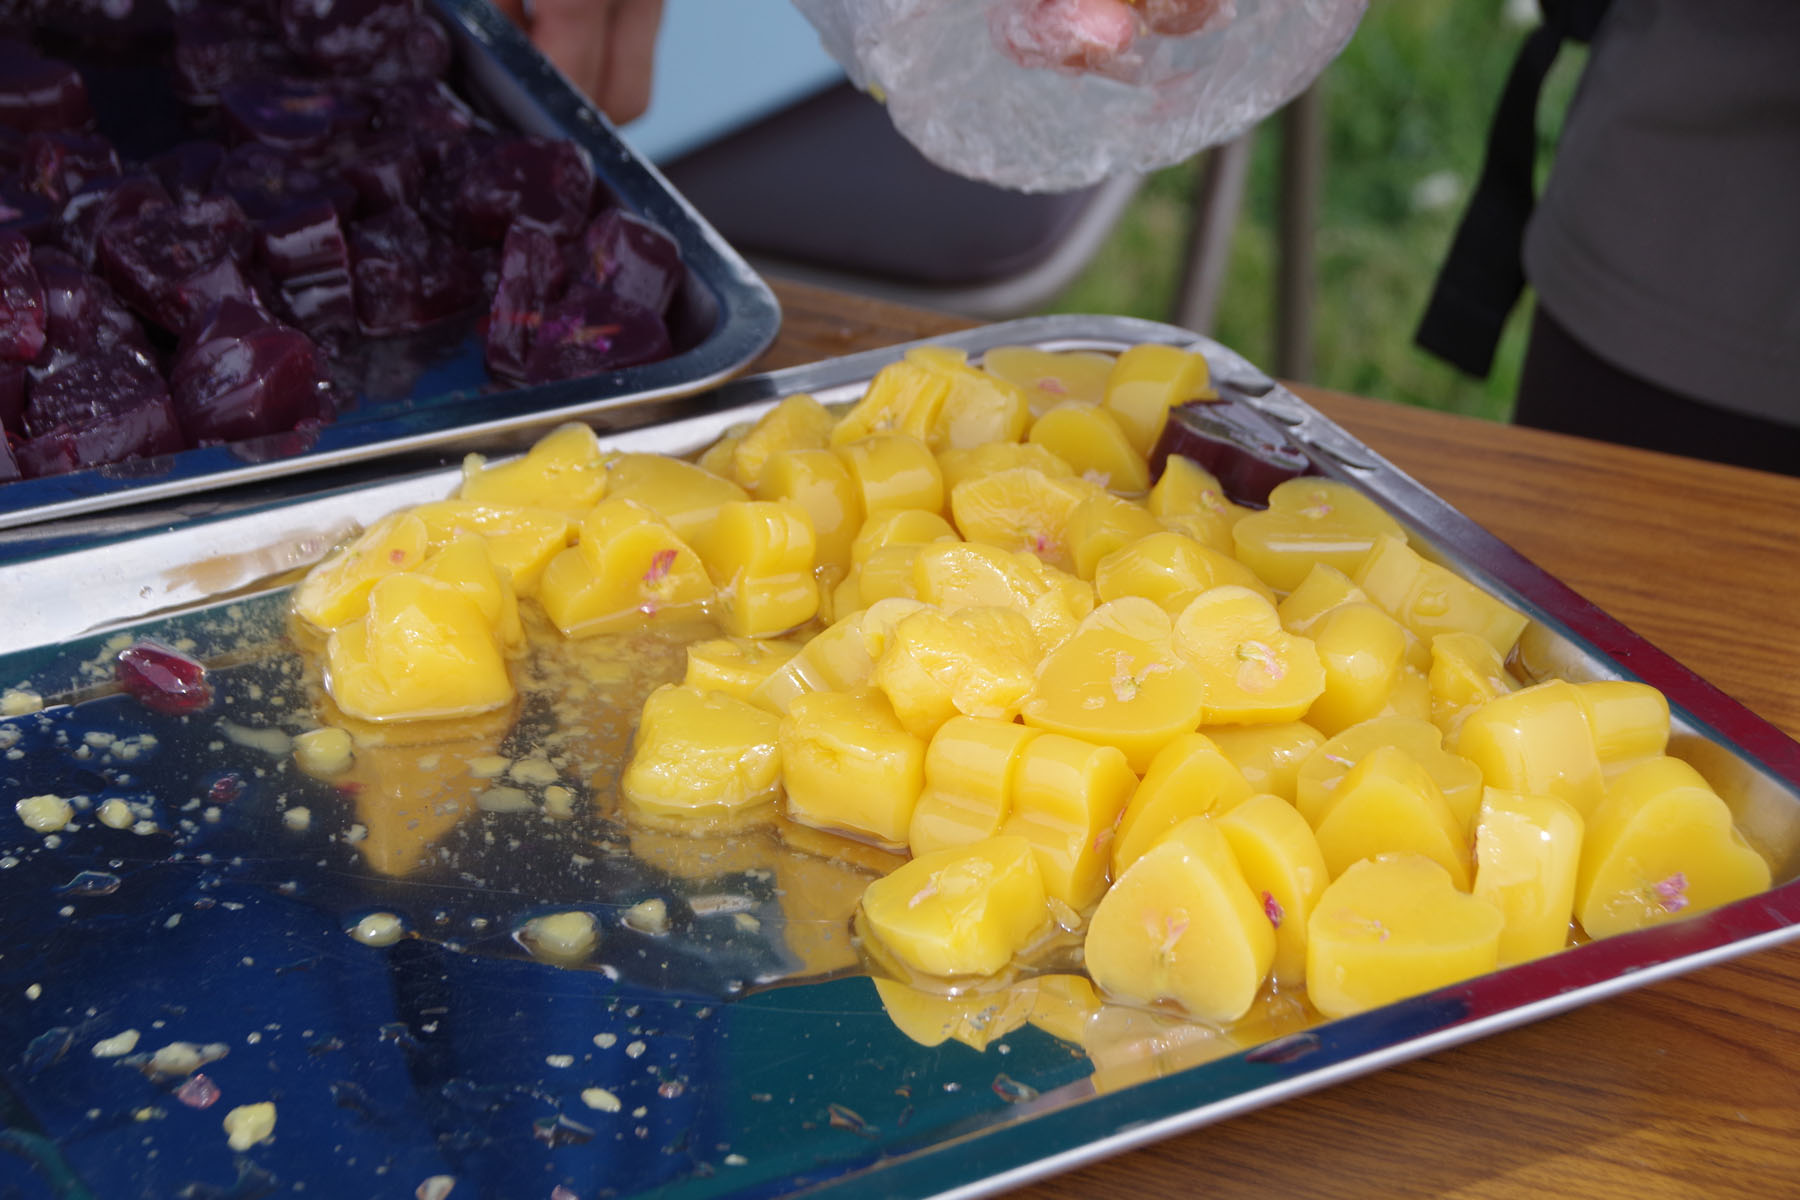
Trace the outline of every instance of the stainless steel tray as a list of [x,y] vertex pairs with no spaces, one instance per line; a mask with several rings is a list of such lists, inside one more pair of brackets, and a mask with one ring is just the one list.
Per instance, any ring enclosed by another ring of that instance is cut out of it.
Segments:
[[[583,379],[509,389],[488,379],[476,319],[450,321],[412,336],[368,341],[356,399],[337,420],[314,435],[282,435],[0,485],[0,529],[142,503],[192,496],[198,492],[420,451],[455,454],[471,448],[503,449],[522,444],[558,422],[607,412],[615,423],[630,421],[633,410],[662,398],[703,390],[741,371],[771,342],[779,325],[779,307],[765,283],[649,163],[636,156],[595,109],[486,0],[431,0],[455,44],[454,79],[489,115],[526,133],[570,139],[588,154],[597,176],[627,208],[657,223],[676,240],[690,276],[676,301],[676,324],[692,333],[692,344],[666,360]],[[385,359],[409,359],[402,388],[383,377]]]
[[[408,1194],[431,1174],[459,1176],[456,1197],[544,1194],[561,1182],[580,1194],[756,1197],[821,1190],[835,1196],[982,1195],[1800,935],[1800,747],[1522,559],[1227,348],[1162,325],[1116,318],[1050,316],[930,340],[978,353],[997,344],[1114,350],[1141,340],[1193,345],[1209,357],[1216,379],[1281,424],[1323,473],[1354,481],[1388,506],[1430,552],[1530,615],[1521,653],[1527,671],[1577,678],[1638,677],[1663,689],[1675,713],[1673,751],[1692,760],[1731,803],[1741,828],[1775,866],[1773,891],[1679,923],[1594,943],[1360,1015],[1255,1044],[1165,1044],[1144,1060],[1144,1082],[1104,1091],[1079,1052],[1031,1026],[978,1052],[953,1042],[926,1049],[895,1031],[867,979],[855,974],[773,987],[793,965],[763,941],[636,940],[617,916],[651,888],[695,910],[721,892],[717,875],[675,877],[632,853],[572,879],[547,828],[486,828],[500,865],[410,881],[356,878],[353,849],[329,838],[290,850],[276,813],[295,780],[256,781],[209,826],[205,814],[222,772],[275,771],[266,752],[205,729],[166,729],[167,753],[126,786],[160,789],[194,827],[173,849],[88,830],[47,849],[35,835],[7,838],[9,910],[0,910],[0,1031],[0,1073],[62,1164],[82,1178],[133,1179],[116,1194],[168,1195],[184,1178],[233,1179],[214,1114],[194,1114],[86,1047],[131,1025],[151,1048],[175,1037],[229,1042],[231,1055],[212,1067],[233,1105],[279,1092],[277,1139],[243,1157],[282,1180],[358,1194]],[[25,562],[5,574],[14,618],[0,634],[0,682],[89,696],[122,636],[184,639],[222,664],[280,660],[284,595],[267,578],[317,559],[342,533],[391,509],[449,494],[459,475],[443,470],[212,516]],[[793,391],[846,400],[902,346],[733,382],[667,410],[668,421],[607,438],[619,448],[689,453]],[[32,753],[0,761],[0,784],[12,792],[63,786],[93,767],[69,760],[96,722],[113,731],[136,709],[101,698],[12,723],[34,736]],[[567,971],[507,956],[508,939],[474,933],[470,915],[496,929],[543,906],[580,902],[603,917],[602,971]],[[341,927],[376,906],[406,912],[422,936],[381,952],[349,944]],[[756,868],[719,864],[753,900],[768,932],[799,920],[756,891]],[[617,1114],[584,1107],[579,1093],[603,1085],[622,1101]],[[83,867],[124,878],[111,893],[78,882]],[[52,1060],[61,1030],[75,1030],[72,1050]]]

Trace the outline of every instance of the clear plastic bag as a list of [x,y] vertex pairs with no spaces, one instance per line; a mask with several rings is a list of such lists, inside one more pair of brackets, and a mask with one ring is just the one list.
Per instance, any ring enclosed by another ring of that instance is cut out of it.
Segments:
[[1087,186],[1113,174],[1162,167],[1237,136],[1303,90],[1346,43],[1366,6],[1366,0],[794,0],[856,84],[885,101],[897,129],[933,162],[957,174],[1024,191],[1061,191]]

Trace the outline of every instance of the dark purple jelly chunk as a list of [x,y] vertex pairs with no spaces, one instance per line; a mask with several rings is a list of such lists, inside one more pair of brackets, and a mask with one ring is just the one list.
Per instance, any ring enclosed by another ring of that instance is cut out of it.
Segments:
[[46,343],[47,308],[43,286],[31,261],[31,247],[26,238],[17,233],[0,233],[0,360],[27,362],[37,358]]
[[149,207],[169,207],[173,202],[160,180],[153,175],[142,173],[97,179],[72,196],[63,207],[58,230],[58,241],[82,266],[90,268],[95,264],[99,236],[102,230],[114,222],[131,218]]
[[0,432],[24,437],[23,416],[27,396],[25,367],[22,363],[0,361]]
[[76,129],[86,126],[91,120],[86,88],[78,71],[70,65],[42,57],[23,43],[11,41],[0,43],[0,124],[26,131],[51,131]]
[[22,478],[23,473],[14,453],[12,442],[13,435],[9,432],[0,432],[0,483],[9,482]]
[[354,186],[330,172],[311,167],[274,148],[258,143],[247,143],[230,150],[215,177],[218,188],[231,196],[251,219],[261,221],[296,209],[310,207],[324,200],[343,213],[350,213],[358,197]]
[[37,247],[31,258],[45,292],[47,345],[54,355],[71,355],[123,345],[137,350],[148,359],[151,348],[139,322],[127,311],[104,280],[86,270],[68,254],[52,247]]
[[372,107],[371,128],[380,133],[414,140],[420,145],[426,166],[436,168],[441,149],[458,143],[478,125],[473,112],[446,84],[433,80],[372,87],[369,93]]
[[305,420],[319,421],[329,410],[325,364],[316,344],[301,331],[279,324],[251,304],[227,299],[183,343],[170,371],[169,386],[182,427],[197,441],[232,441],[288,430]]
[[178,16],[175,27],[174,70],[176,95],[188,102],[201,105],[215,103],[222,88],[235,79],[281,74],[297,65],[280,41],[279,34],[267,17],[266,4],[215,4],[195,8]]
[[505,239],[486,332],[486,361],[491,372],[510,378],[523,380],[537,328],[544,312],[563,292],[566,278],[563,247],[547,233],[527,225],[515,224]]
[[1214,474],[1232,501],[1265,508],[1270,491],[1280,482],[1313,472],[1309,458],[1287,438],[1279,426],[1242,400],[1228,397],[1216,400],[1195,401],[1172,408],[1168,420],[1149,457],[1153,477],[1159,477],[1170,453],[1186,457]]
[[602,213],[591,223],[582,241],[583,257],[580,267],[580,277],[596,286],[603,286],[627,300],[659,314],[666,312],[685,275],[679,250],[672,238],[657,227],[614,207]]
[[[424,18],[418,0],[277,0],[276,11],[286,46],[310,64],[329,75],[363,75],[379,79],[413,79],[438,74],[449,65],[448,45],[421,40],[417,26]],[[399,60],[410,54],[424,54],[425,61],[409,65]]]
[[31,383],[24,423],[30,438],[15,447],[21,468],[28,478],[180,450],[187,444],[161,377],[142,355],[123,345],[70,359]]
[[258,256],[274,285],[275,301],[282,314],[298,327],[315,336],[351,334],[357,327],[347,242],[337,211],[328,204],[320,204],[266,221],[258,233]]
[[342,168],[342,176],[357,192],[355,214],[361,216],[374,216],[397,206],[412,206],[417,203],[424,175],[424,167],[417,145],[409,139],[399,136],[388,136],[357,147]]
[[281,78],[240,78],[221,87],[219,95],[227,126],[239,141],[254,141],[300,158],[316,159],[336,138],[354,133],[366,124],[370,111],[350,89],[322,81]]
[[574,237],[586,223],[594,187],[593,173],[578,148],[569,141],[534,138],[509,138],[498,142],[472,164],[460,182],[452,213],[457,232],[478,242],[499,242],[516,220],[558,237]]
[[115,676],[121,688],[151,710],[167,715],[188,715],[204,710],[212,702],[212,690],[205,666],[194,659],[158,642],[142,640],[120,652],[115,663]]
[[225,158],[225,149],[214,141],[190,141],[179,144],[149,161],[149,168],[161,181],[169,195],[177,202],[186,203],[197,200],[215,190],[215,181]]
[[669,334],[660,315],[611,292],[584,287],[576,289],[546,312],[539,324],[526,369],[526,379],[532,384],[582,377],[666,358],[672,349]]
[[254,294],[238,265],[250,247],[251,229],[240,207],[229,197],[215,196],[170,208],[144,210],[129,219],[113,223],[101,232],[99,260],[107,279],[126,302],[170,332],[179,334],[211,304],[228,296],[245,297]]
[[122,168],[117,152],[108,140],[97,135],[62,132],[33,133],[26,141],[20,170],[27,187],[53,204],[60,206],[91,181],[120,176]]
[[412,210],[396,208],[352,226],[350,242],[358,322],[366,334],[379,335],[413,330],[469,309],[480,299],[479,280],[467,256],[445,236],[427,226]]
[[57,209],[51,203],[28,189],[20,177],[0,177],[0,232],[17,232],[35,241],[48,237],[55,229]]

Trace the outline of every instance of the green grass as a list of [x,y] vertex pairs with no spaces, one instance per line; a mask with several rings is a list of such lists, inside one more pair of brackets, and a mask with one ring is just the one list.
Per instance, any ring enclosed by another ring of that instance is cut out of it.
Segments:
[[[1327,117],[1325,178],[1315,245],[1314,377],[1310,382],[1380,398],[1503,420],[1509,415],[1524,349],[1528,304],[1519,305],[1487,381],[1472,380],[1413,346],[1413,333],[1479,167],[1491,113],[1525,31],[1505,21],[1500,4],[1459,0],[1376,0],[1350,45],[1321,79]],[[1106,312],[1169,319],[1198,167],[1191,161],[1151,175],[1095,262],[1050,308],[1062,312]],[[1271,121],[1257,134],[1242,218],[1233,240],[1215,336],[1260,363],[1273,364],[1279,128]],[[1551,79],[1539,119],[1546,161],[1579,68],[1579,52],[1566,50]],[[1434,176],[1451,203],[1420,202]]]

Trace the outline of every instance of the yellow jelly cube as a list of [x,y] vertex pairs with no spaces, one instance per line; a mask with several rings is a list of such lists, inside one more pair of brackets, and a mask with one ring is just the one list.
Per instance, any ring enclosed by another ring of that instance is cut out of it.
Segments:
[[927,445],[918,438],[900,434],[873,435],[835,448],[846,468],[854,486],[865,517],[891,509],[920,509],[940,513],[944,507],[944,490],[940,468]]
[[1105,556],[1092,573],[1097,594],[1103,602],[1134,594],[1154,601],[1173,617],[1178,616],[1198,595],[1215,587],[1230,585],[1246,587],[1274,603],[1274,594],[1247,568],[1228,555],[1173,531],[1155,531]]
[[1344,603],[1330,610],[1312,624],[1308,634],[1318,653],[1324,672],[1324,690],[1305,714],[1305,721],[1329,737],[1380,714],[1389,702],[1405,671],[1406,632],[1395,619],[1369,603]]
[[969,448],[995,442],[1018,442],[1032,419],[1024,391],[1014,384],[967,366],[965,352],[936,345],[909,349],[905,360],[942,375],[950,385],[926,439],[935,451]]
[[1467,891],[1470,883],[1470,847],[1460,822],[1452,812],[1429,773],[1403,751],[1388,745],[1373,750],[1345,775],[1327,812],[1314,827],[1320,849],[1334,879],[1359,861],[1390,853],[1410,853],[1425,856],[1444,868],[1458,889]]
[[747,701],[757,687],[801,650],[803,643],[795,639],[734,638],[711,639],[691,644],[687,647],[687,665],[683,685],[703,691],[718,691]]
[[551,559],[576,541],[577,522],[567,514],[550,508],[495,505],[457,500],[426,503],[411,511],[428,529],[432,547],[439,548],[468,533],[482,536],[492,562],[509,573],[516,595],[523,598],[535,596],[542,576]]
[[751,691],[751,702],[776,713],[786,713],[794,699],[809,692],[855,690],[869,685],[873,681],[874,665],[885,647],[885,640],[899,620],[924,606],[915,601],[892,598],[845,616],[805,642],[801,649],[779,666]]
[[1368,603],[1368,597],[1346,573],[1326,563],[1315,563],[1296,587],[1277,603],[1277,608],[1283,627],[1292,633],[1307,635],[1312,626],[1332,610],[1346,603]]
[[869,885],[862,899],[859,924],[886,951],[907,968],[931,976],[995,975],[1048,930],[1051,923],[1045,888],[1031,847],[1022,837],[998,836],[978,843],[919,856]]
[[1577,686],[1562,680],[1553,680],[1499,696],[1469,714],[1458,728],[1454,750],[1477,766],[1488,786],[1530,794],[1554,795],[1568,802],[1585,818],[1590,818],[1606,792],[1602,769]]
[[1102,491],[1096,491],[1071,512],[1067,527],[1067,539],[1074,573],[1083,579],[1094,580],[1098,564],[1113,553],[1163,531],[1156,519],[1142,506]]
[[966,608],[948,614],[927,607],[900,620],[875,665],[874,682],[886,694],[902,724],[915,735],[929,740],[943,723],[958,714],[1010,721],[1032,686],[1039,655],[1035,636],[1025,615],[1009,608]]
[[1441,866],[1418,855],[1395,855],[1357,863],[1328,886],[1313,910],[1308,929],[1307,994],[1315,1008],[1328,1018],[1347,1016],[1489,972],[1496,967],[1503,916],[1489,901],[1459,892]]
[[1427,642],[1439,633],[1472,632],[1488,641],[1502,657],[1511,651],[1528,619],[1444,567],[1424,559],[1398,536],[1378,537],[1370,552],[1352,573],[1369,598]]
[[845,616],[859,608],[865,608],[884,599],[897,598],[918,599],[916,584],[916,562],[922,546],[916,544],[898,544],[877,548],[864,563],[854,567],[839,589],[841,594],[834,602],[834,611],[842,611]]
[[637,502],[614,496],[600,502],[583,521],[578,545],[554,557],[540,584],[539,601],[548,617],[568,637],[633,629],[649,619],[691,619],[702,614],[715,593],[700,557],[665,523]]
[[366,614],[334,630],[326,647],[325,680],[328,692],[339,709],[353,717],[376,722],[457,716],[491,711],[512,702],[514,690],[492,628],[480,605],[460,587],[418,574],[406,573],[382,577],[368,592]]
[[716,519],[697,535],[693,544],[719,591],[713,614],[728,634],[739,636],[771,635],[794,628],[812,619],[818,612],[820,597],[813,573],[815,544],[811,523],[801,506],[787,501],[730,501],[720,506]]
[[940,451],[938,457],[947,493],[953,492],[956,485],[966,480],[980,478],[1005,470],[1024,467],[1033,469],[1052,478],[1073,479],[1077,476],[1072,467],[1041,445],[1017,442],[992,442],[972,447]]
[[1381,716],[1351,727],[1327,740],[1302,763],[1296,779],[1295,803],[1299,812],[1316,829],[1338,796],[1338,788],[1347,772],[1378,747],[1389,746],[1400,750],[1429,773],[1466,835],[1472,835],[1475,816],[1482,798],[1483,776],[1476,764],[1443,748],[1441,731],[1427,721],[1414,717]]
[[1079,911],[1091,905],[1105,889],[1111,832],[1138,782],[1120,750],[1049,732],[1027,743],[1016,769],[1011,812],[1001,832],[1022,836],[1033,846],[1048,894]]
[[761,416],[736,443],[731,457],[731,477],[744,487],[756,491],[762,484],[765,471],[769,464],[794,451],[826,449],[835,423],[834,416],[810,395],[799,393],[787,397]]
[[1568,944],[1585,823],[1572,807],[1555,798],[1488,789],[1478,816],[1475,844],[1476,868],[1471,894],[1489,900],[1504,916],[1497,961],[1501,967],[1555,953]]
[[1214,815],[1213,820],[1228,843],[1275,934],[1276,954],[1269,974],[1278,987],[1294,987],[1304,982],[1306,962],[1306,934],[1310,915],[1330,880],[1329,870],[1312,829],[1287,801],[1263,792]]
[[1066,404],[1050,410],[1033,423],[1027,440],[1045,447],[1069,464],[1075,472],[1108,489],[1128,494],[1148,491],[1149,474],[1144,452],[1137,449],[1112,410],[1078,404]]
[[696,465],[712,474],[735,481],[734,458],[737,447],[747,432],[747,427],[728,432],[706,449],[695,459]]
[[1324,736],[1303,721],[1247,726],[1216,726],[1208,729],[1208,736],[1220,752],[1241,772],[1253,793],[1272,793],[1291,803],[1296,801],[1298,775],[1303,764],[1325,741]]
[[1148,343],[1134,345],[1121,353],[1107,383],[1104,405],[1116,418],[1140,456],[1148,457],[1167,421],[1169,408],[1192,400],[1213,397],[1208,364],[1200,354],[1167,345]]
[[950,389],[950,380],[941,373],[904,359],[884,367],[875,375],[861,400],[837,423],[830,436],[831,446],[841,447],[866,438],[888,434],[903,434],[924,442],[929,436]]
[[460,500],[494,506],[541,507],[577,516],[601,499],[607,490],[607,457],[591,427],[573,422],[556,429],[536,442],[524,456],[489,466],[481,455],[470,454],[463,463],[463,482],[458,493]]
[[1033,415],[1039,415],[1060,404],[1071,401],[1097,405],[1104,399],[1106,384],[1116,360],[1113,356],[1097,352],[1071,351],[1056,352],[1021,346],[1003,346],[990,349],[982,356],[981,369],[1024,389]]
[[1185,668],[1172,640],[1170,618],[1158,606],[1142,598],[1126,597],[1097,607],[1068,639],[1045,656],[1020,710],[1025,724],[1120,749],[1135,772],[1147,769],[1159,750],[1180,735],[1196,729],[1207,700],[1201,675]]
[[1458,632],[1438,635],[1429,640],[1432,658],[1427,681],[1431,697],[1431,720],[1450,738],[1468,714],[1489,701],[1516,689],[1499,653],[1485,638],[1475,634]]
[[1220,751],[1209,737],[1189,732],[1170,741],[1154,756],[1120,819],[1112,843],[1111,868],[1115,879],[1173,828],[1189,818],[1227,809],[1251,797],[1252,791],[1241,773]]
[[1174,647],[1202,684],[1204,699],[1202,724],[1239,724],[1292,721],[1300,718],[1324,690],[1324,673],[1316,650],[1308,639],[1295,637],[1282,630],[1273,605],[1256,591],[1228,584],[1208,590],[1192,601],[1174,621]]
[[1728,806],[1697,771],[1678,758],[1650,758],[1613,776],[1607,796],[1587,821],[1575,894],[1575,915],[1589,937],[1601,938],[1697,914],[1769,889],[1772,880],[1769,864],[1736,830]]
[[702,832],[733,826],[771,806],[780,789],[782,773],[778,736],[781,718],[722,692],[666,684],[653,691],[643,707],[631,757],[620,777],[619,788],[627,813],[656,825]]
[[794,697],[780,723],[780,743],[787,799],[786,816],[800,824],[861,837],[887,847],[903,848],[914,808],[923,786],[924,741],[907,732],[880,691],[864,690],[853,692],[811,692]]
[[1013,607],[1029,619],[1041,650],[1048,652],[1062,643],[1094,608],[1094,591],[1090,584],[1047,564],[1028,552],[1011,552],[984,544],[940,542],[918,548],[912,564],[917,598],[951,612],[966,607]]
[[921,1046],[932,1047],[949,1040],[959,1041],[978,1051],[1023,1026],[1031,1015],[1034,999],[1033,993],[1010,988],[951,996],[930,992],[892,979],[876,978],[873,982],[887,1014],[898,1030]]
[[924,788],[912,816],[907,840],[915,856],[975,842],[997,835],[1011,811],[1014,776],[1024,748],[1038,732],[1011,721],[957,715],[944,723],[930,741],[924,764]]
[[328,632],[365,613],[369,592],[380,578],[416,568],[426,557],[430,536],[427,526],[415,515],[403,512],[384,517],[309,571],[294,592],[294,611],[312,626]]
[[1184,821],[1126,870],[1100,902],[1091,919],[1085,943],[1085,961],[1090,975],[1105,992],[1138,1005],[1171,1001],[1200,1021],[1231,1022],[1247,1014],[1272,966],[1276,951],[1276,934],[1221,831],[1209,817],[1201,816]]
[[872,515],[862,523],[851,544],[851,563],[857,566],[864,564],[878,551],[889,546],[921,545],[936,541],[958,541],[956,530],[937,512],[915,509],[893,509]]
[[614,456],[608,463],[608,499],[630,499],[649,510],[673,528],[679,538],[688,543],[714,520],[721,504],[749,498],[743,487],[691,463],[657,454],[637,453]]
[[1655,687],[1634,681],[1600,680],[1577,684],[1576,688],[1602,768],[1608,773],[1666,753],[1671,728],[1667,699]]
[[1210,548],[1228,554],[1236,553],[1231,531],[1238,521],[1254,511],[1229,501],[1216,477],[1192,460],[1172,453],[1167,459],[1162,472],[1146,498],[1147,509],[1168,527],[1177,528]]
[[1347,483],[1310,476],[1285,481],[1270,491],[1267,510],[1244,518],[1232,528],[1238,558],[1278,591],[1292,591],[1300,584],[1315,563],[1324,562],[1348,574],[1357,568],[1381,535],[1404,539],[1402,528],[1373,501]]
[[957,528],[966,539],[1007,550],[1029,552],[1064,571],[1073,568],[1069,523],[1077,507],[1095,491],[1092,485],[1076,479],[1056,477],[1030,467],[1014,467],[963,480],[950,493],[950,508]]
[[497,568],[488,552],[485,540],[477,535],[463,535],[429,556],[419,568],[419,573],[459,587],[475,601],[492,628],[503,651],[509,654],[523,652],[525,636],[509,574]]
[[851,564],[851,548],[862,521],[861,497],[842,460],[829,450],[788,450],[766,461],[754,490],[756,499],[764,501],[789,501],[805,511],[815,537],[815,559],[820,564],[845,569]]

